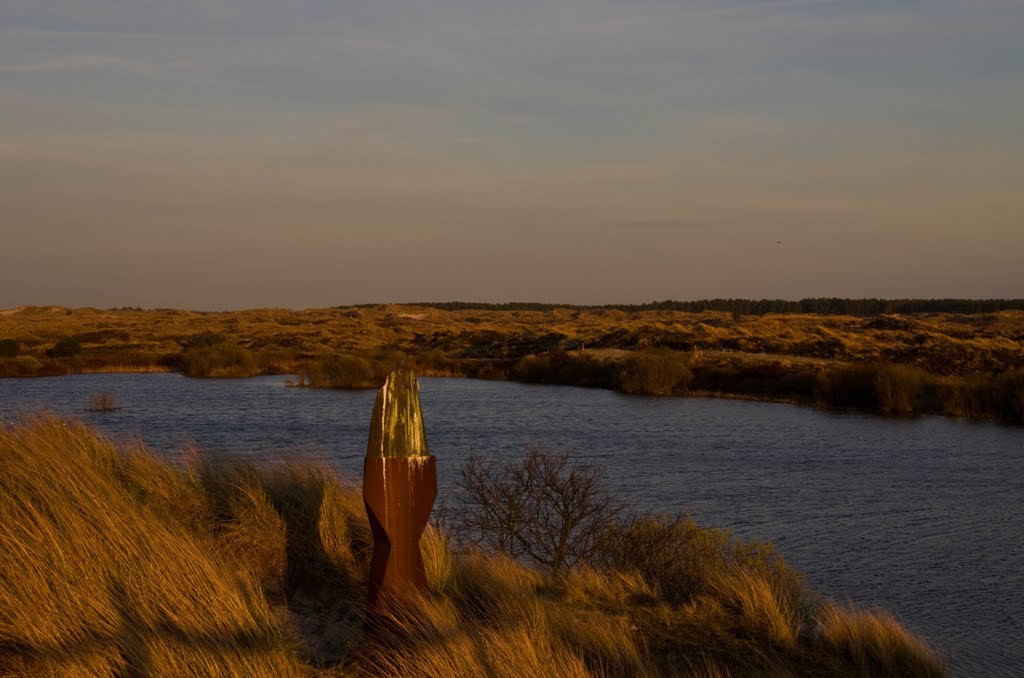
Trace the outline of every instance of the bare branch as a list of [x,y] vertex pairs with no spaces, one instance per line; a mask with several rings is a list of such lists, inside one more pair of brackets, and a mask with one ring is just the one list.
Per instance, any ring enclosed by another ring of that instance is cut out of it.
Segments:
[[624,504],[610,491],[603,469],[592,462],[572,459],[568,452],[552,453],[537,445],[525,446],[521,458],[502,462],[473,454],[463,469],[460,484],[464,496],[459,528],[463,540],[488,546],[499,552],[529,560],[560,576],[569,568],[593,554],[602,532],[624,509]]

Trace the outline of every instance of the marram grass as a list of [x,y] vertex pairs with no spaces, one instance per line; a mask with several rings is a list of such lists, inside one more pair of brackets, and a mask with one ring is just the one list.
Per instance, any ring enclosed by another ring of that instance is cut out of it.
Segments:
[[183,487],[169,490],[164,467],[153,458],[129,457],[79,424],[46,419],[0,432],[0,672],[9,675],[210,675],[243,676],[301,673],[302,668],[274,620],[258,582],[250,573],[233,566],[228,558],[215,557],[205,539],[159,508],[148,506],[151,495],[140,481],[151,477],[154,486],[164,486],[172,500],[180,494],[187,511],[194,490],[184,476],[171,477]]
[[943,676],[946,671],[933,649],[885,613],[814,602],[797,577],[779,577],[748,559],[728,557],[729,540],[706,528],[689,527],[673,553],[692,548],[694,530],[707,530],[709,548],[684,555],[695,582],[690,597],[667,596],[657,581],[640,574],[582,565],[556,580],[506,558],[477,551],[455,553],[442,530],[428,529],[422,544],[430,592],[394,610],[372,638],[361,627],[371,537],[358,491],[322,466],[295,461],[260,469],[237,463],[213,463],[194,453],[181,465],[172,465],[138,447],[119,447],[79,423],[41,417],[0,430],[0,676],[569,676]]

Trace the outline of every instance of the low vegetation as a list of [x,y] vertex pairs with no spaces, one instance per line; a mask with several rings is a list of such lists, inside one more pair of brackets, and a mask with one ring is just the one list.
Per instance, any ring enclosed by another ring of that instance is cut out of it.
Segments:
[[686,356],[670,349],[648,349],[636,352],[624,359],[620,370],[617,375],[617,385],[624,393],[654,395],[671,395],[685,393],[693,378],[693,374]]
[[[479,538],[473,547],[453,522],[428,529],[421,546],[428,573],[427,595],[393,608],[371,636],[361,626],[370,548],[369,529],[359,493],[325,468],[296,461],[258,468],[235,462],[218,463],[194,453],[172,465],[135,446],[117,446],[76,422],[44,418],[0,428],[0,675],[308,676],[746,676],[944,676],[946,671],[933,649],[886,613],[839,606],[819,599],[768,545],[745,543],[685,518],[629,514],[623,506],[602,503],[608,495],[599,470],[535,448],[504,469],[482,458],[477,465],[494,474],[463,473],[463,489],[470,494],[518,473],[527,479],[523,504],[534,506],[508,523],[515,539],[534,539],[526,531],[551,499],[577,507],[564,515],[608,516],[609,529],[592,531],[570,559],[532,558],[536,566],[501,553],[484,520],[468,524]],[[470,502],[459,505],[458,515],[482,512]]]
[[189,377],[250,377],[263,373],[255,352],[245,347],[221,342],[213,345],[184,349],[178,359],[183,370]]
[[66,358],[79,355],[82,351],[81,343],[76,339],[72,337],[63,337],[56,341],[52,347],[46,349],[46,355],[52,358]]
[[118,399],[114,394],[107,392],[100,392],[89,397],[86,409],[93,412],[108,412],[120,409],[120,405]]
[[18,356],[20,352],[20,342],[13,339],[0,339],[0,358],[14,358]]
[[375,387],[382,383],[387,373],[387,367],[383,360],[371,361],[365,358],[349,354],[335,355],[327,354],[315,360],[304,362],[297,371],[298,381],[297,385],[301,386],[354,389]]
[[1024,372],[1024,311],[1020,300],[859,300],[813,299],[798,302],[731,300],[656,303],[640,306],[574,307],[533,304],[486,305],[455,302],[412,306],[382,305],[296,311],[277,309],[208,313],[163,309],[77,309],[26,307],[0,312],[0,376],[19,377],[98,371],[177,370],[196,377],[237,377],[277,373],[298,375],[296,385],[341,388],[377,386],[391,369],[402,364],[423,375],[460,376],[609,388],[637,394],[741,397],[866,410],[888,416],[939,414],[1024,423],[1021,383]]

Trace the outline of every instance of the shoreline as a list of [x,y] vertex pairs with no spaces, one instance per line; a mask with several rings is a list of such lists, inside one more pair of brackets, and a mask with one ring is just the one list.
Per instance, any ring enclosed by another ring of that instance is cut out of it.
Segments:
[[[679,398],[730,400],[788,405],[836,413],[854,413],[870,415],[884,419],[907,420],[925,416],[937,416],[949,419],[1014,426],[1021,426],[1016,422],[1003,420],[995,416],[973,416],[966,414],[935,412],[917,412],[909,414],[888,414],[867,408],[853,407],[835,407],[805,399],[750,393],[740,393],[697,389],[667,394],[637,393],[628,393],[610,386],[567,383],[537,382],[505,376],[461,374],[449,371],[439,373],[417,372],[417,377],[463,379],[476,379],[484,381],[498,381],[543,386],[566,386],[575,388],[609,390],[628,397]],[[130,368],[92,368],[68,372],[14,376],[0,376],[0,380],[15,379],[56,378],[85,374],[179,374],[184,377],[197,380],[240,379],[274,376],[298,376],[296,372],[281,371],[267,372],[242,376],[229,375],[211,376],[190,376],[183,370],[164,366],[140,367]],[[372,390],[378,388],[379,384],[368,384],[353,386],[314,385],[296,382],[289,379],[283,385],[287,388],[332,389],[341,390]]]
[[672,308],[567,308],[524,305],[505,308],[430,304],[365,306],[297,311],[278,309],[207,313],[168,309],[77,309],[24,307],[0,315],[0,378],[95,373],[179,372],[191,377],[245,377],[266,374],[296,374],[300,385],[347,388],[379,386],[389,371],[404,365],[419,374],[606,388],[629,394],[691,396],[796,404],[901,417],[928,414],[1024,425],[1024,309],[973,313],[935,312],[877,316],[767,313],[755,315],[717,310],[686,311]]

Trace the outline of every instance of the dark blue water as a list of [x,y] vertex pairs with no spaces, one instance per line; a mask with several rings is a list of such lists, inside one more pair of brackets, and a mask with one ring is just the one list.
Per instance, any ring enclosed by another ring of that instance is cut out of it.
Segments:
[[[828,595],[886,607],[945,651],[956,676],[1024,676],[1024,429],[932,417],[895,421],[864,415],[830,413],[779,404],[707,399],[660,399],[625,396],[608,391],[454,379],[423,379],[421,392],[431,452],[437,456],[442,494],[470,451],[515,455],[524,443],[539,443],[603,463],[614,485],[636,507],[670,511],[690,509],[698,522],[732,529],[739,537],[772,540],[794,566],[805,571],[811,584]],[[193,442],[205,450],[261,460],[296,454],[323,458],[354,479],[361,469],[374,393],[285,388],[282,376],[237,380],[193,380],[174,374],[127,374],[0,381],[0,416],[6,421],[45,409],[88,420],[115,437],[136,436],[155,449],[172,454]],[[88,397],[102,391],[113,392],[124,408],[112,413],[86,413]]]

